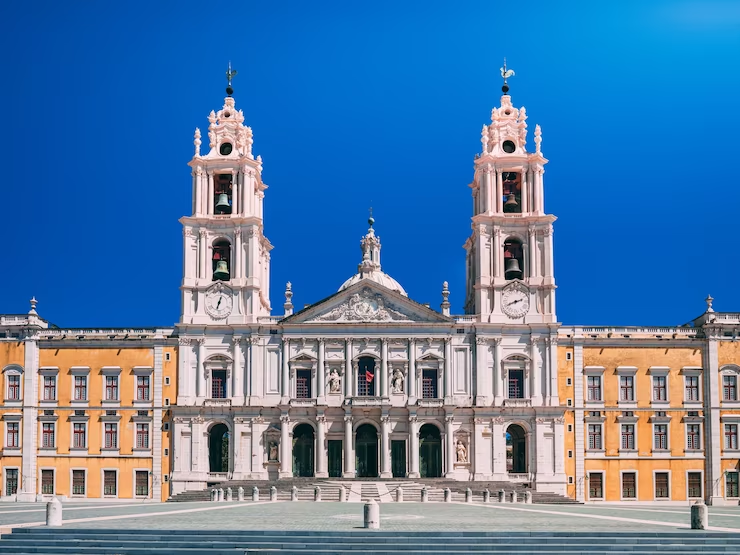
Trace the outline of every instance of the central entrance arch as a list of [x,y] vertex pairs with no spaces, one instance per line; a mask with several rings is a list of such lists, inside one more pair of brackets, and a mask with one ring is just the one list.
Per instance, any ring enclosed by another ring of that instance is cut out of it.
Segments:
[[314,435],[314,430],[310,425],[305,423],[296,426],[293,432],[293,450],[292,454],[293,464],[293,475],[296,477],[314,477],[314,471],[315,448]]
[[357,428],[356,435],[356,461],[357,477],[378,477],[378,437],[376,428],[369,424],[363,424]]
[[439,428],[432,424],[424,424],[421,428],[419,434],[419,470],[421,478],[434,478],[442,476],[442,458],[441,437]]
[[507,471],[513,473],[528,473],[526,441],[526,433],[520,425],[516,424],[511,424],[506,431],[507,463]]
[[229,471],[229,434],[228,427],[222,423],[218,423],[211,427],[209,431],[209,472],[220,473]]

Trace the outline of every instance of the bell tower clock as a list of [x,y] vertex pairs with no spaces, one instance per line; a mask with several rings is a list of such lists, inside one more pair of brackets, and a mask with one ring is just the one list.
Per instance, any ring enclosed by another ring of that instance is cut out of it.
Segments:
[[482,127],[482,152],[475,158],[475,176],[471,185],[474,201],[473,232],[464,245],[467,260],[466,313],[478,315],[480,322],[504,324],[548,324],[556,322],[553,259],[552,225],[556,218],[545,213],[543,179],[545,160],[541,151],[541,130],[539,125],[535,126],[534,138],[535,152],[527,152],[527,115],[524,107],[518,109],[513,106],[507,81],[514,73],[504,65],[501,71],[504,82],[500,107],[492,109],[491,123]]
[[195,153],[189,165],[192,169],[192,214],[180,219],[183,229],[184,251],[184,270],[182,283],[181,324],[248,324],[270,314],[269,289],[270,244],[263,232],[263,203],[266,186],[261,179],[262,161],[260,156],[254,157],[252,150],[253,137],[251,128],[244,125],[244,112],[236,109],[231,81],[236,74],[229,65],[227,73],[228,84],[223,107],[217,112],[210,112],[208,132],[209,150],[201,156],[201,136],[199,128],[195,130]]

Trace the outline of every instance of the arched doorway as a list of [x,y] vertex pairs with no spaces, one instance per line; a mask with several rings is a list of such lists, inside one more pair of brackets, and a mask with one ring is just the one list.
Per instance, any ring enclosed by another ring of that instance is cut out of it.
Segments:
[[442,458],[441,437],[439,428],[432,424],[424,424],[421,428],[419,434],[419,470],[421,478],[433,478],[442,476]]
[[356,461],[357,477],[378,477],[378,440],[377,431],[375,427],[369,424],[363,424],[357,428],[356,435]]
[[296,477],[314,477],[314,455],[315,451],[314,442],[314,429],[308,424],[301,424],[296,426],[293,432],[293,475]]
[[227,427],[224,423],[219,423],[210,428],[209,435],[209,468],[210,472],[220,473],[229,471],[229,432]]
[[506,435],[506,450],[507,472],[516,473],[528,473],[527,464],[526,433],[520,425],[513,424],[508,427]]

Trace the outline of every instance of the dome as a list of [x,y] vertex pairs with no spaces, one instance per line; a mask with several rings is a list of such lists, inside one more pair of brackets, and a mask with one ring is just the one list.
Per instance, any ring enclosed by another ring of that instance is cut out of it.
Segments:
[[407,297],[408,296],[403,287],[393,278],[384,272],[378,271],[373,271],[368,273],[357,273],[342,284],[338,291],[342,291],[359,282],[363,279],[369,279],[391,290],[396,291],[402,295]]

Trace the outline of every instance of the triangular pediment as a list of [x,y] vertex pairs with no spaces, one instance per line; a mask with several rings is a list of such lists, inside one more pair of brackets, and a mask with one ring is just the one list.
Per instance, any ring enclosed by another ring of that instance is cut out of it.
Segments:
[[371,280],[365,279],[281,321],[285,324],[309,323],[314,324],[325,324],[412,323],[435,323],[452,322],[451,318],[443,315]]

